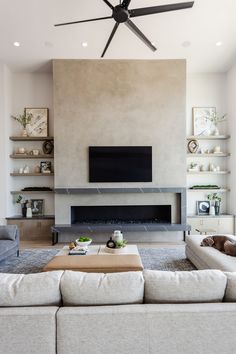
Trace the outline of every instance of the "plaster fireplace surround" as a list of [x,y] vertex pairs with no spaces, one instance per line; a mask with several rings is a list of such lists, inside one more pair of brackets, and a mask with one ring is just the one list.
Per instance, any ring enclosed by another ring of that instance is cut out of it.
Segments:
[[[185,122],[186,67],[185,60],[55,60],[53,64],[54,89],[55,143],[55,209],[56,225],[77,226],[74,222],[75,214],[82,210],[71,207],[94,207],[93,212],[98,207],[111,206],[117,211],[121,206],[168,206],[170,221],[156,222],[149,220],[114,220],[110,222],[103,220],[103,223],[87,220],[79,222],[81,230],[74,228],[75,232],[89,232],[95,241],[103,242],[117,226],[125,232],[125,238],[129,241],[177,241],[182,239],[182,231],[186,225],[186,171]],[[152,146],[152,183],[88,183],[88,146],[148,146]],[[67,241],[74,237],[65,230],[59,241]]]

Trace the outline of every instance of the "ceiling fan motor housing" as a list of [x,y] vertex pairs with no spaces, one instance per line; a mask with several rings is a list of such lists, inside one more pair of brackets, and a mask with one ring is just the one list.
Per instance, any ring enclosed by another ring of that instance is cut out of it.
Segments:
[[113,13],[113,17],[115,21],[119,23],[123,23],[127,21],[128,20],[130,15],[128,10],[124,8],[119,5],[115,7],[114,8]]

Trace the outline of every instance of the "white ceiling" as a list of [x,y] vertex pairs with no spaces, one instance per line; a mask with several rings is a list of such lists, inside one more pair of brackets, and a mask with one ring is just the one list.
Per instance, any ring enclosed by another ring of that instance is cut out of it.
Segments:
[[[96,59],[100,57],[114,24],[114,19],[54,28],[53,24],[63,22],[108,16],[112,13],[109,7],[101,0],[0,0],[0,59],[8,65],[13,71],[34,71],[47,69],[49,60],[55,58]],[[236,0],[195,0],[194,8],[190,9],[136,18],[132,20],[150,40],[156,44],[158,50],[154,53],[147,47],[124,25],[120,26],[104,58],[111,59],[159,59],[186,58],[189,72],[226,72],[236,59]],[[130,9],[186,1],[188,0],[131,0]],[[22,45],[18,48],[13,46],[13,41],[19,41]],[[83,48],[80,44],[84,41],[88,42],[88,48]],[[183,47],[182,43],[187,41],[192,43],[189,47]],[[223,44],[220,48],[214,44],[221,40]],[[113,5],[117,5],[119,0],[109,0]]]

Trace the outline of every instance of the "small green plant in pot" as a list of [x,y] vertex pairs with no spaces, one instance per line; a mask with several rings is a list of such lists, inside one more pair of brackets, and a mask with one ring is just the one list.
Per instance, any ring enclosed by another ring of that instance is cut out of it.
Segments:
[[31,122],[33,115],[30,113],[23,112],[25,113],[21,115],[21,114],[14,116],[15,115],[11,115],[12,118],[20,124],[23,128],[22,136],[26,136],[28,135],[27,133],[27,129],[26,129],[28,124]]
[[211,193],[207,195],[208,199],[212,204],[215,208],[215,215],[219,215],[220,213],[220,204],[222,199],[220,195],[216,193]]

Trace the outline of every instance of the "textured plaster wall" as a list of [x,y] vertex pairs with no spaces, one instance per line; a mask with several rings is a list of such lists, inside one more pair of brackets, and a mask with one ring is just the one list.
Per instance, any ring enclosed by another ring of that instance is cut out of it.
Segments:
[[[140,60],[55,60],[53,67],[54,89],[54,118],[55,148],[55,187],[108,187],[139,186],[184,187],[186,183],[186,147],[185,143],[186,131],[186,64],[184,60],[160,60],[156,61]],[[116,183],[92,184],[88,182],[88,147],[93,145],[134,146],[147,145],[153,148],[153,183]],[[72,202],[70,197],[56,195],[55,203],[56,223],[70,223],[68,205]],[[141,204],[141,196],[132,199],[127,195],[127,202],[124,195],[115,197],[117,204],[126,203]],[[73,204],[80,205],[88,199],[73,196]],[[114,202],[114,196],[110,195],[105,203]],[[144,202],[153,204],[153,196],[150,196],[150,200]],[[172,204],[173,197],[168,202],[167,195],[164,202]],[[164,197],[155,195],[155,202],[158,203],[158,199]],[[96,195],[91,203],[97,204]]]

